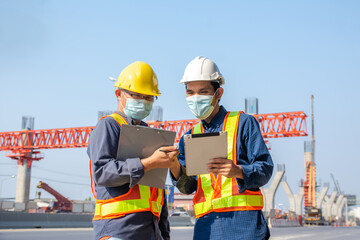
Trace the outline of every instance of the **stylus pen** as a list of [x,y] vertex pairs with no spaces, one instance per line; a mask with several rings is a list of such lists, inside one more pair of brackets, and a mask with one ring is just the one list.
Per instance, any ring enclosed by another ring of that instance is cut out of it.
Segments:
[[[169,151],[160,149],[159,151],[161,151],[165,153],[169,153],[173,151]],[[179,153],[178,155],[185,155],[180,153]]]
[[160,149],[159,151],[161,151],[165,153],[169,153],[173,151],[169,151]]

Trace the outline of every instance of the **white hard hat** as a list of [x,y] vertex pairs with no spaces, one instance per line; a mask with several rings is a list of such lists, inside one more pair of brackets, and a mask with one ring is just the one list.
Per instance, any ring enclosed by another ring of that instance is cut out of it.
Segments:
[[216,64],[211,60],[205,57],[199,56],[198,56],[189,63],[186,68],[183,76],[180,82],[181,83],[186,83],[196,81],[218,81],[222,86],[225,82],[224,79],[219,70]]

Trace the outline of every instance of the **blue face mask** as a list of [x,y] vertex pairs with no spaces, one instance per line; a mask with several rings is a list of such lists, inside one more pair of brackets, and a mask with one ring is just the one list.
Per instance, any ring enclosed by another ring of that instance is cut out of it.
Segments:
[[126,103],[126,105],[124,109],[124,113],[129,117],[135,120],[141,120],[147,117],[150,113],[152,109],[153,102],[147,101],[143,99],[137,99],[127,98]]
[[213,96],[209,95],[192,95],[194,96],[187,97],[186,100],[190,109],[195,116],[199,119],[203,120],[210,116],[214,109],[214,105],[213,107],[212,104]]

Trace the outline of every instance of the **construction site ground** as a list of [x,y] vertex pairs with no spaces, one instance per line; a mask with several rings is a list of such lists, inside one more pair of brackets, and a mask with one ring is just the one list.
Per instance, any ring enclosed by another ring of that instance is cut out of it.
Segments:
[[[312,239],[323,240],[351,240],[358,239],[360,235],[360,227],[320,227],[317,226],[313,227],[300,227],[278,228],[271,228],[271,240],[308,240]],[[92,239],[92,228],[81,228],[79,229],[34,229],[0,230],[0,239],[15,240],[20,240],[24,239],[33,240],[46,240],[51,238],[53,240],[68,239],[85,240]],[[171,240],[191,240],[193,236],[193,227],[171,227]]]

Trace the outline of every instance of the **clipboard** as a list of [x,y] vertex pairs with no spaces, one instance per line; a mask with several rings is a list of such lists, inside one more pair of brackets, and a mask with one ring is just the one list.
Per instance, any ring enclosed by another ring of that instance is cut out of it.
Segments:
[[188,134],[184,135],[184,149],[185,153],[186,173],[189,176],[204,174],[208,174],[206,163],[207,164],[211,158],[227,158],[227,132],[223,131],[221,132],[212,133],[194,134]]
[[[176,134],[176,132],[142,126],[134,125],[125,125],[124,123],[121,127],[117,156],[117,161],[124,161],[129,158],[146,158],[152,155],[154,151],[160,147],[167,146],[173,146]],[[148,170],[137,184],[144,185],[164,189],[168,171],[167,167]]]

